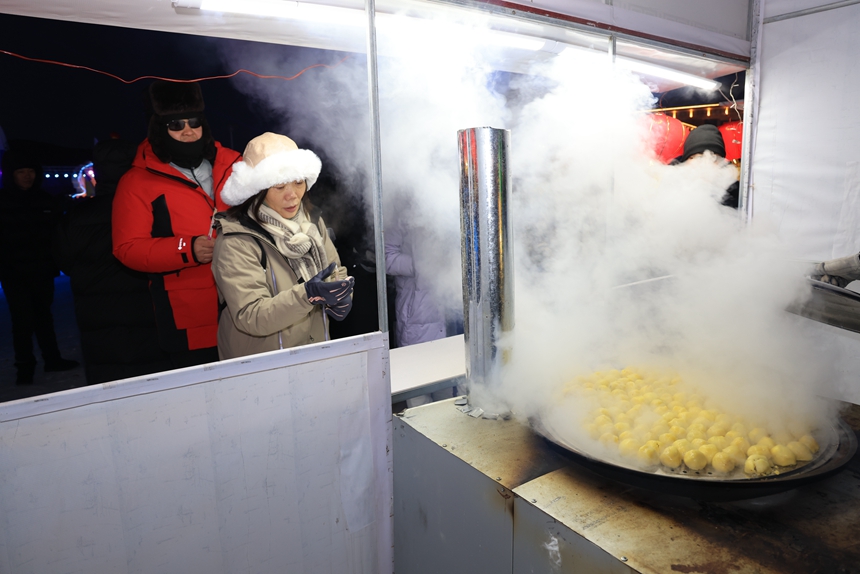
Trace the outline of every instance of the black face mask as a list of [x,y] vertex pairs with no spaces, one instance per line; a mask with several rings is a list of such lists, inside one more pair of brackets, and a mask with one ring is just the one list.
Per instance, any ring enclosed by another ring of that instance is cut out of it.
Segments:
[[203,137],[193,142],[182,142],[174,139],[168,134],[165,144],[172,162],[181,167],[188,169],[192,169],[198,167],[203,161],[204,138]]

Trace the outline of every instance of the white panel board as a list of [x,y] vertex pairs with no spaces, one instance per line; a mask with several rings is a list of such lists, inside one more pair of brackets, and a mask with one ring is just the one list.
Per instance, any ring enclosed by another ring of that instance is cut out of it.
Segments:
[[856,103],[856,95],[860,89],[860,64],[856,56],[860,50],[860,4],[770,23],[763,27],[761,57],[760,109],[752,169],[753,216],[761,221],[768,221],[794,249],[798,258],[819,260],[860,252],[860,235],[857,231],[858,207],[860,200],[860,110]]
[[135,379],[4,404],[0,426],[0,573],[133,573],[174,572],[370,573],[391,572],[392,484],[390,448],[391,425],[387,335],[377,334],[161,374],[148,380]]

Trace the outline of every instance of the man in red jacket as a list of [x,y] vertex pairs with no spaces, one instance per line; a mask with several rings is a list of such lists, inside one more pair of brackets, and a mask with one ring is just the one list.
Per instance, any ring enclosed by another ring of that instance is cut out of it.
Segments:
[[204,104],[199,84],[155,81],[149,90],[153,113],[150,120],[147,139],[140,144],[132,167],[120,180],[113,204],[112,221],[113,254],[127,267],[148,273],[158,329],[159,343],[170,355],[175,368],[217,361],[218,296],[210,265],[214,243],[211,224],[214,213],[228,207],[221,201],[220,192],[240,154],[224,147],[214,140],[203,113]]

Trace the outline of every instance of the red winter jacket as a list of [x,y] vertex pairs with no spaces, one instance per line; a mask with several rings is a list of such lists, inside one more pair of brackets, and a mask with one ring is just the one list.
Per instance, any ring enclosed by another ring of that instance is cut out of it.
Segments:
[[241,154],[216,143],[217,152],[212,168],[213,185],[216,199],[214,203],[204,190],[172,167],[157,158],[148,141],[144,140],[139,147],[132,167],[120,180],[113,203],[112,214],[113,254],[126,266],[149,274],[160,344],[169,353],[217,346],[218,302],[217,291],[210,264],[200,264],[195,261],[192,249],[193,237],[208,235],[214,209],[225,210],[228,206],[221,201],[220,194],[235,162],[241,160]]

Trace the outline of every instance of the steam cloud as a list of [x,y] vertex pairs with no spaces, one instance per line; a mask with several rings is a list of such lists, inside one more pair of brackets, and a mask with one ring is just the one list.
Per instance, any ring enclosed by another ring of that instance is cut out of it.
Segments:
[[[526,418],[550,410],[562,385],[576,375],[631,365],[668,368],[706,386],[714,402],[731,412],[781,420],[788,416],[816,422],[825,414],[813,389],[828,373],[825,359],[812,353],[784,307],[800,295],[804,276],[778,241],[757,225],[746,226],[735,211],[718,204],[726,188],[736,177],[735,168],[700,159],[677,166],[663,166],[649,157],[642,111],[652,105],[650,89],[634,76],[613,68],[606,55],[569,50],[521,75],[498,75],[485,62],[478,32],[447,38],[448,23],[412,26],[405,22],[380,31],[379,85],[386,226],[405,225],[415,237],[417,274],[446,307],[461,308],[457,130],[486,125],[510,129],[514,194],[511,214],[516,246],[516,327],[508,341],[514,353],[490,399]],[[309,72],[287,84],[237,78],[238,86],[285,122],[272,128],[317,151],[340,178],[341,188],[365,199],[370,164],[367,77],[363,55],[355,55],[334,68]],[[253,59],[257,71],[286,74],[318,62],[334,64],[343,56],[309,49],[286,52],[262,45],[252,54],[222,54],[231,66]],[[326,219],[358,215],[325,213]]]

